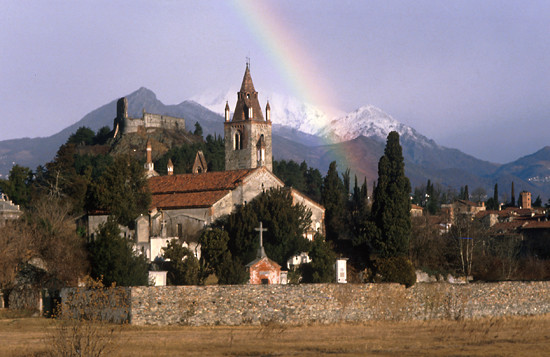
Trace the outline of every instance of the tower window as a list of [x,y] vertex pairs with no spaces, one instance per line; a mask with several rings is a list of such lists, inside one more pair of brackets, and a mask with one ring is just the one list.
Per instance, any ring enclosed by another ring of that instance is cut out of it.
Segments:
[[234,150],[241,150],[242,148],[242,135],[240,131],[238,131],[235,133],[234,142]]

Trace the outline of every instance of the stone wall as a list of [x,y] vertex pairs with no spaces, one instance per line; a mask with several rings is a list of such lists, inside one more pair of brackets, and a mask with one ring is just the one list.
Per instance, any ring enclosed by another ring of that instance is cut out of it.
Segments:
[[144,112],[142,118],[124,118],[122,129],[123,134],[133,133],[138,131],[140,127],[144,128],[146,130],[151,129],[160,128],[168,130],[185,130],[185,118],[178,118],[164,115],[145,113]]
[[409,289],[397,284],[315,284],[293,285],[192,286],[136,287],[130,289],[130,323],[137,325],[165,325],[176,324],[196,326],[209,325],[234,325],[251,324],[256,325],[274,322],[282,324],[297,325],[318,323],[327,324],[347,322],[354,323],[370,320],[456,319],[489,316],[522,315],[533,315],[550,313],[550,282],[503,282],[499,283],[456,285],[441,283],[418,284]]

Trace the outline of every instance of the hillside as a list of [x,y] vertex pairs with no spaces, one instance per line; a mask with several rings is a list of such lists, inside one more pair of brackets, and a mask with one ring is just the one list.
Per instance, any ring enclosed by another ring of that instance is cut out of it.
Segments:
[[[466,184],[472,188],[483,187],[490,193],[495,183],[499,183],[500,191],[505,193],[513,180],[517,191],[528,190],[535,196],[540,195],[545,199],[550,196],[550,146],[533,154],[504,165],[500,165],[477,159],[458,150],[441,146],[410,128],[398,122],[376,107],[366,106],[334,120],[323,126],[317,123],[316,127],[305,132],[301,130],[313,120],[307,116],[313,113],[315,118],[320,118],[320,113],[310,106],[297,104],[291,101],[278,100],[288,104],[282,115],[277,106],[277,98],[270,99],[273,115],[273,155],[276,160],[285,159],[300,162],[305,160],[310,166],[318,168],[324,175],[330,162],[336,160],[340,169],[353,168],[352,173],[373,183],[377,177],[377,163],[384,150],[385,137],[390,130],[396,130],[400,133],[407,174],[414,186],[425,184],[427,180],[446,186],[457,188]],[[44,138],[26,138],[0,141],[0,174],[7,175],[13,163],[33,168],[52,159],[60,145],[82,125],[97,130],[105,125],[111,127],[116,113],[116,99],[87,114],[74,124],[52,136]],[[145,88],[141,88],[127,96],[130,116],[139,117],[144,109],[148,112],[186,118],[186,129],[193,131],[195,122],[200,122],[205,134],[223,135],[223,117],[194,101],[185,101],[176,105],[164,105],[153,92]],[[212,109],[218,106],[211,104]]]

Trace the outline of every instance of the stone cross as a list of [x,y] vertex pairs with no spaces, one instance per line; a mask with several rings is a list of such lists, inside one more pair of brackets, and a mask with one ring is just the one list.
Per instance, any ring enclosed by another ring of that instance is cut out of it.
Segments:
[[260,220],[260,224],[259,228],[255,228],[255,231],[259,231],[260,245],[259,249],[258,250],[258,258],[264,257],[266,256],[265,251],[263,247],[263,232],[267,231],[267,229],[265,228],[263,228],[263,224]]

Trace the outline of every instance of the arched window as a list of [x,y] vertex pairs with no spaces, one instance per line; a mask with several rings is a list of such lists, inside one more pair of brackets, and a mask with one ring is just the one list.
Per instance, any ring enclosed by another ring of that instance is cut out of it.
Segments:
[[234,142],[234,150],[241,150],[242,148],[242,135],[240,131],[238,131],[235,133]]

